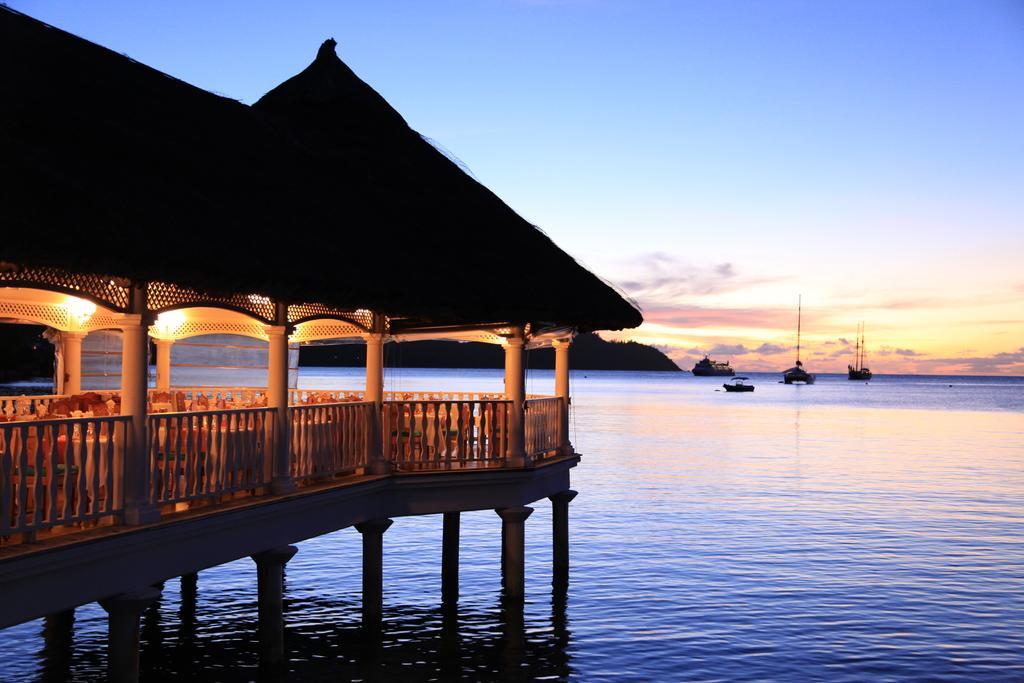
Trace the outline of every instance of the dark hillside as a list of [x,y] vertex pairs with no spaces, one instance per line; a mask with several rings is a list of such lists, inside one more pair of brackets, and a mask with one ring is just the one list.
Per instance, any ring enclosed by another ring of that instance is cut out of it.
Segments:
[[[421,341],[385,345],[385,362],[390,367],[460,368],[502,368],[504,364],[504,352],[500,346],[476,342]],[[680,371],[679,367],[659,350],[636,342],[609,342],[592,333],[578,335],[571,348],[570,362],[572,369],[603,370]],[[359,367],[365,365],[365,348],[361,344],[332,346],[306,346],[300,350],[300,366]],[[554,350],[547,348],[530,351],[527,356],[528,367],[534,369],[554,369]]]

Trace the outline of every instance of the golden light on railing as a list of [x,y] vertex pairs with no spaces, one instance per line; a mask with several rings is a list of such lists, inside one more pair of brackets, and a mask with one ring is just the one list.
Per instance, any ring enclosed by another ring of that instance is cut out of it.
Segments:
[[186,313],[181,310],[171,310],[159,314],[153,326],[156,337],[170,337],[184,324],[187,318]]
[[247,296],[251,303],[259,305],[265,305],[271,302],[270,298],[262,295],[256,294],[251,294]]
[[76,327],[80,329],[85,326],[96,312],[97,306],[92,302],[75,297],[68,297],[66,304],[70,322]]

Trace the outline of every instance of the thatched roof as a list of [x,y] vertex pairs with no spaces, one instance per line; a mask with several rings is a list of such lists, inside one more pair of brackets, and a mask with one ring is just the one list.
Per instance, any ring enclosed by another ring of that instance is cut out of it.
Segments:
[[125,57],[0,6],[0,180],[0,260],[167,282],[218,292],[256,292],[288,301],[314,301],[343,308],[372,308],[389,314],[449,323],[493,321],[562,323],[592,329],[632,327],[642,321],[636,308],[575,261],[411,129],[394,109],[338,59],[329,40],[309,68],[270,92],[253,107],[198,89]]

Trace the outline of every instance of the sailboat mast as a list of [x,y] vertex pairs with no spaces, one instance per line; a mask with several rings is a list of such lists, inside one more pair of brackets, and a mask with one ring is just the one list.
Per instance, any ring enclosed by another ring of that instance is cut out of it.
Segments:
[[802,303],[802,295],[798,295],[798,325],[796,357],[797,365],[801,364],[800,363],[800,345],[801,325]]
[[856,342],[855,369],[859,370],[861,367],[861,349],[860,345],[861,335],[861,325],[864,323],[859,323],[858,326]]
[[863,369],[866,359],[866,349],[864,339],[864,324],[862,321],[861,326],[861,331],[860,354],[860,368]]

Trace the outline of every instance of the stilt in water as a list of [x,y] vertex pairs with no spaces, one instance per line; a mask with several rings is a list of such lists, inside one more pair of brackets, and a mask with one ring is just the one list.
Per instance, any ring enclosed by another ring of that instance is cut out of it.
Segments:
[[502,578],[505,597],[514,602],[521,602],[525,596],[525,520],[533,513],[533,508],[527,507],[500,508],[495,512],[502,518]]
[[389,519],[379,519],[356,524],[356,528],[362,535],[363,556],[362,567],[363,572],[362,579],[363,597],[362,613],[364,630],[371,633],[378,632],[381,627],[383,603],[383,535],[393,522]]
[[40,664],[40,681],[64,682],[71,679],[71,662],[75,614],[75,609],[70,609],[47,616],[43,621],[42,636],[44,645],[39,654]]
[[140,618],[144,610],[161,596],[159,590],[152,587],[142,589],[117,595],[100,601],[100,605],[108,612],[108,678],[113,683],[133,683],[139,680],[139,662]]
[[460,531],[460,512],[449,512],[443,514],[442,555],[442,602],[446,605],[453,605],[458,602],[459,594],[459,553]]
[[284,567],[297,551],[296,546],[284,546],[251,556],[257,567],[258,595],[258,629],[261,665],[278,665],[285,660],[283,607],[283,593]]

